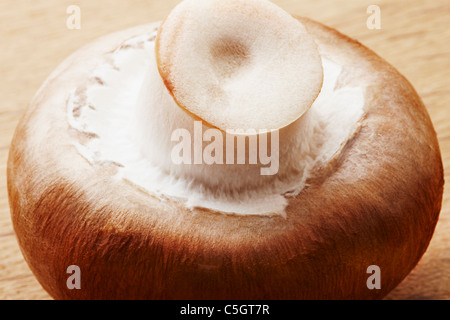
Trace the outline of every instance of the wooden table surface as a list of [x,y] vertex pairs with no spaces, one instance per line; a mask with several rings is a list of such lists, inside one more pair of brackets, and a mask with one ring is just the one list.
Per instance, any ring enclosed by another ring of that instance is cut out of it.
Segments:
[[[49,73],[72,52],[88,42],[107,33],[164,18],[179,0],[168,0],[0,0],[0,229],[0,299],[49,299],[50,297],[41,287],[30,271],[21,254],[11,224],[6,185],[6,165],[10,141],[18,121],[32,97]],[[446,181],[450,179],[450,0],[321,0],[311,1],[289,0],[276,0],[276,4],[294,14],[307,16],[333,27],[365,44],[387,60],[409,79],[425,102],[437,132],[443,157]],[[440,220],[428,250],[416,268],[387,298],[392,299],[450,299],[450,191],[448,186],[445,190]],[[66,8],[75,3],[81,7],[81,30],[69,30],[66,26],[67,15]],[[366,25],[368,5],[377,4],[381,10],[381,30],[369,30]]]

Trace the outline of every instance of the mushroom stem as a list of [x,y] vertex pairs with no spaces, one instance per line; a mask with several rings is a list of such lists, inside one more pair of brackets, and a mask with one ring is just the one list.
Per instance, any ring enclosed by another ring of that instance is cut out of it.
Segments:
[[315,134],[320,123],[314,120],[314,113],[308,112],[288,126],[270,131],[258,129],[230,130],[225,131],[212,127],[197,117],[179,107],[168,92],[158,72],[156,64],[153,64],[148,72],[142,87],[136,114],[136,128],[141,146],[141,151],[148,160],[171,175],[198,183],[208,189],[231,194],[245,190],[257,190],[272,184],[274,188],[293,179],[298,185],[298,177],[302,175],[307,162],[314,158],[322,136]]
[[179,106],[210,125],[225,131],[230,129],[239,130],[253,129],[272,130],[283,128],[298,119],[309,109],[321,90],[323,78],[322,62],[316,44],[304,26],[289,14],[267,0],[185,0],[173,10],[159,28],[155,48],[158,70],[168,91]]
[[319,93],[322,85],[323,75],[321,59],[314,41],[300,22],[274,4],[264,0],[185,0],[174,9],[159,28],[155,46],[155,63],[149,71],[141,95],[138,120],[140,124],[142,141],[147,141],[141,150],[151,161],[177,177],[192,180],[207,188],[232,193],[237,191],[258,189],[270,183],[274,186],[302,173],[305,166],[300,159],[311,158],[314,148],[311,144],[317,143],[313,136],[314,129],[307,112]]

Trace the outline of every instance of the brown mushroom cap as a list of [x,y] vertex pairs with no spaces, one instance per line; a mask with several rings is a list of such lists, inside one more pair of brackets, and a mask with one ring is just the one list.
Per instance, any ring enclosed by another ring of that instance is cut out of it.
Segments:
[[[107,36],[85,47],[66,60],[49,78],[40,89],[18,126],[11,146],[8,164],[8,188],[13,224],[25,259],[41,284],[56,299],[342,299],[370,299],[383,297],[403,279],[417,263],[425,251],[432,236],[440,212],[443,189],[443,168],[436,134],[424,105],[410,83],[385,61],[356,41],[309,19],[300,18],[315,40],[322,56],[329,57],[344,67],[337,85],[366,83],[365,107],[366,115],[359,132],[345,148],[338,160],[297,196],[289,198],[286,217],[232,216],[201,209],[190,210],[173,201],[162,202],[125,181],[112,178],[115,168],[110,164],[93,166],[83,159],[70,142],[75,133],[68,129],[66,109],[67,88],[77,86],[86,81],[90,71],[108,52],[117,48],[127,39],[155,28],[156,24],[146,25]],[[80,267],[82,274],[82,290],[70,290],[66,287],[67,267],[74,264]],[[368,265],[378,265],[381,270],[381,290],[369,290],[366,285]]]

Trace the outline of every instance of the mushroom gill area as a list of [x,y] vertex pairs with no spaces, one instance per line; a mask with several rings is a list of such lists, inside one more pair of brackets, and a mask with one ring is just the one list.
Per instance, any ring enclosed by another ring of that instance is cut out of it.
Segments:
[[[127,180],[155,196],[183,203],[188,208],[200,207],[228,214],[269,216],[274,215],[284,216],[288,198],[301,192],[320,167],[338,155],[347,141],[357,132],[363,115],[364,97],[364,87],[335,87],[343,67],[329,59],[322,58],[324,81],[320,94],[307,112],[295,122],[276,132],[270,132],[265,136],[259,132],[227,134],[210,127],[178,106],[167,90],[158,72],[155,59],[155,40],[157,29],[146,34],[127,40],[113,52],[107,53],[103,63],[92,70],[90,79],[84,84],[71,90],[67,105],[67,117],[71,128],[84,134],[83,139],[74,137],[73,144],[81,155],[94,166],[113,163],[117,168],[114,178]],[[211,53],[219,63],[224,63],[219,70],[227,70],[221,77],[227,78],[241,65],[246,63],[246,48],[238,43],[224,45],[225,39],[214,46]],[[251,141],[255,142],[257,161],[253,164],[248,150],[238,162],[239,137],[245,135],[245,146],[249,148]],[[233,163],[227,162],[227,150],[233,150]],[[225,144],[232,138],[234,145],[228,149]],[[209,152],[214,161],[208,161],[204,155]],[[229,59],[228,55],[238,56],[243,59]],[[265,142],[266,152],[260,151]],[[260,161],[263,154],[266,161]]]

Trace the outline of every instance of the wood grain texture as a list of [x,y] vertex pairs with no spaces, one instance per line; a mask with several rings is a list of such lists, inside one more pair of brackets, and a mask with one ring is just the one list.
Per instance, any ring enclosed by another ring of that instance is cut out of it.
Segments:
[[[37,282],[23,259],[12,228],[6,190],[6,164],[10,142],[18,120],[36,91],[51,71],[71,53],[88,42],[104,34],[152,21],[163,19],[179,1],[173,0],[113,0],[80,1],[52,0],[41,1],[23,0],[19,1],[3,0],[0,4],[0,77],[2,84],[0,88],[0,299],[50,299],[48,295]],[[280,0],[274,2],[293,14],[307,16],[330,26],[358,40],[382,56],[408,78],[424,101],[438,134],[444,165],[445,179],[449,181],[450,159],[450,49],[450,2],[446,0],[429,1],[425,0],[368,1],[364,0],[330,0],[310,1]],[[445,187],[441,217],[429,249],[413,271],[386,299],[450,299],[450,191]],[[82,22],[80,31],[66,29],[66,7],[74,3],[81,7]],[[372,4],[380,5],[382,19],[381,30],[370,30],[366,27],[367,7]]]

